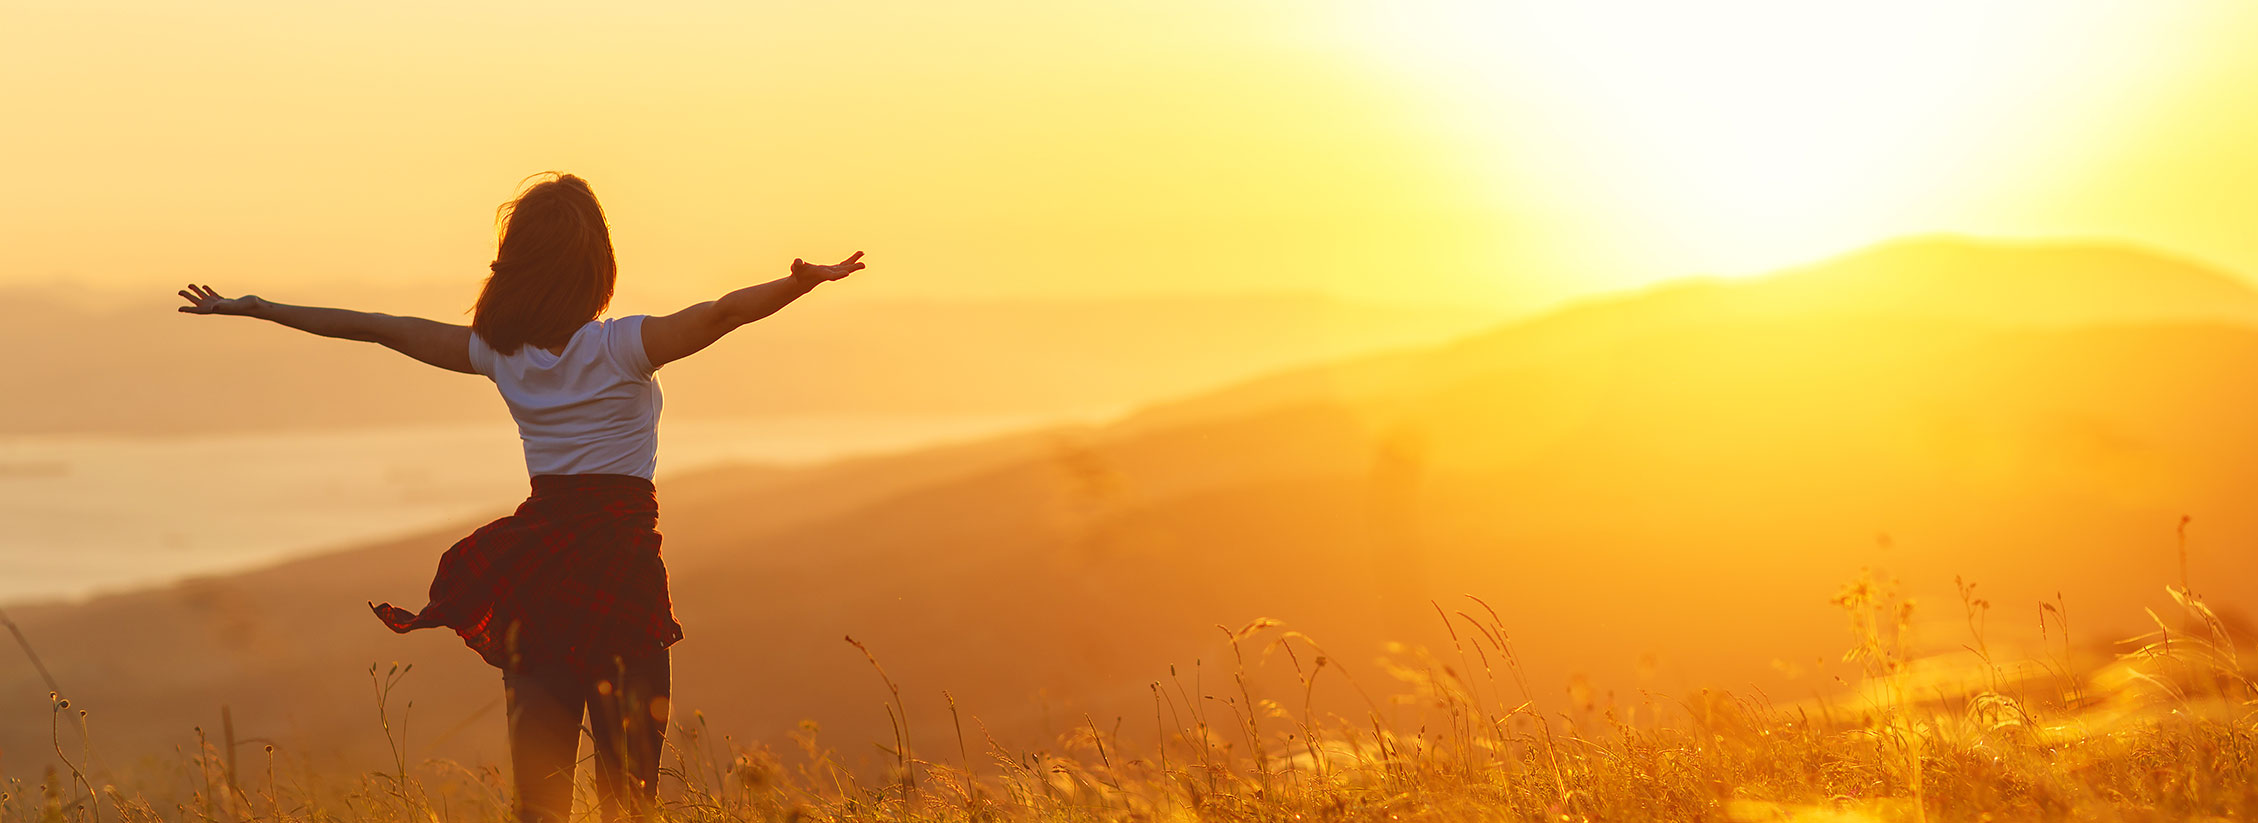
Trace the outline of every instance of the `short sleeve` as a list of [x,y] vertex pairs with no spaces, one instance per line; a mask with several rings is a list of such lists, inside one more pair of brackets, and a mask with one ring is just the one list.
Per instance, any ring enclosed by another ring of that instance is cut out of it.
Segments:
[[469,362],[476,373],[489,377],[493,376],[496,353],[475,331],[469,335],[468,350]]
[[637,376],[646,376],[655,372],[644,345],[642,333],[643,322],[648,315],[634,315],[613,320],[607,323],[608,331],[606,338],[607,352],[615,363]]

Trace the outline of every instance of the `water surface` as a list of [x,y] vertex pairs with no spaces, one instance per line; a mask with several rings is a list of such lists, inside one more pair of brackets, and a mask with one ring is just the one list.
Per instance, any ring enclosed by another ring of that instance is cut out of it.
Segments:
[[[526,495],[527,479],[515,429],[507,421],[491,424],[165,437],[57,435],[0,437],[0,603],[57,598],[161,583],[191,575],[223,573],[507,511]],[[824,417],[740,421],[667,421],[661,428],[660,477],[722,463],[800,464],[997,433],[1040,423],[1026,417]]]

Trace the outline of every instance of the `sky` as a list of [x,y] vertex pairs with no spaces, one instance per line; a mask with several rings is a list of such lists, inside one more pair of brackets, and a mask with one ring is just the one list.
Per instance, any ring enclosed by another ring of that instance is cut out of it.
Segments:
[[1527,309],[1682,275],[1755,273],[1914,233],[2099,238],[2148,246],[2258,274],[2258,155],[2256,8],[2230,0],[1898,2],[1515,3],[1502,0],[1241,0],[675,3],[209,2],[12,0],[0,13],[0,192],[0,285],[77,283],[165,300],[187,279],[282,300],[315,300],[338,283],[432,286],[466,306],[492,253],[494,210],[528,173],[560,168],[589,178],[608,207],[623,267],[620,307],[647,311],[781,274],[790,259],[868,254],[861,296],[1001,298],[1308,290],[1361,299]]

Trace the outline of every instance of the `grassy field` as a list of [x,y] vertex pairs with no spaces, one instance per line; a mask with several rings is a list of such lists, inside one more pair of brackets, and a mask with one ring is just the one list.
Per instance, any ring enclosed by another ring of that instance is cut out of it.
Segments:
[[[1578,684],[1558,695],[1532,694],[1505,628],[1480,599],[1434,606],[1453,639],[1449,649],[1394,649],[1383,664],[1393,687],[1373,691],[1312,639],[1267,619],[1229,630],[1232,677],[1201,689],[1175,673],[1153,683],[1149,734],[1084,722],[1042,751],[1005,748],[948,701],[955,740],[880,741],[877,761],[832,749],[811,722],[781,748],[716,739],[699,713],[677,714],[662,779],[665,821],[1304,820],[1670,820],[1803,821],[2258,819],[2258,727],[2252,709],[2254,690],[2225,621],[2183,586],[2167,589],[2177,607],[2107,658],[2078,665],[2063,609],[2043,604],[2040,623],[2057,645],[2006,659],[1985,640],[1991,605],[1963,583],[1955,614],[1968,628],[1957,649],[1925,655],[1912,642],[1916,605],[1890,580],[1866,576],[1835,597],[1849,623],[1849,652],[1866,674],[1827,698],[1780,704],[1763,695],[1704,691],[1619,705]],[[213,740],[165,761],[96,770],[86,715],[58,696],[52,721],[62,769],[7,778],[0,821],[206,820],[379,822],[508,819],[506,778],[499,765],[417,760],[407,748],[406,711],[391,695],[409,670],[371,668],[372,716],[399,745],[390,769],[344,778],[282,759],[254,742]],[[1370,710],[1360,718],[1310,708],[1318,688],[1346,690]],[[885,711],[904,730],[902,692],[872,655],[873,672],[894,696]]]

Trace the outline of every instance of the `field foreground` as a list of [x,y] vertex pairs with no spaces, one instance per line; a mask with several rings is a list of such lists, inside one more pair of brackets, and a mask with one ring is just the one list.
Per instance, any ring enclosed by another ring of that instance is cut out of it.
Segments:
[[[1532,694],[1506,629],[1481,599],[1433,606],[1453,641],[1450,649],[1396,649],[1378,664],[1396,688],[1372,691],[1378,672],[1330,657],[1316,640],[1268,619],[1222,631],[1233,662],[1227,677],[1175,671],[1152,683],[1151,719],[1078,720],[1046,750],[1008,749],[947,698],[955,740],[892,740],[834,750],[810,721],[782,748],[715,738],[699,712],[677,712],[669,738],[659,819],[671,821],[1322,820],[1730,820],[1734,821],[2167,820],[2258,818],[2258,695],[2226,620],[2186,587],[2167,588],[2175,608],[2148,614],[2156,629],[2082,662],[2062,609],[2041,605],[2041,630],[2057,644],[2012,661],[1985,641],[1991,604],[1963,583],[1953,616],[1967,631],[1947,653],[1915,646],[1915,605],[1892,580],[1864,576],[1833,599],[1849,620],[1851,659],[1866,673],[1825,697],[1785,704],[1760,693],[1643,694],[1635,703],[1576,684],[1564,694]],[[197,730],[202,750],[124,766],[101,759],[97,724],[59,695],[54,704],[54,739],[65,769],[5,778],[0,821],[185,820],[366,822],[509,819],[503,767],[416,758],[407,707],[392,695],[413,667],[371,668],[372,708],[396,754],[389,770],[344,777],[266,746]],[[1361,718],[1310,709],[1319,689],[1350,691],[1370,710]],[[897,729],[908,728],[902,690],[871,654],[872,675],[893,696],[883,710]],[[583,768],[582,810],[594,800]]]

